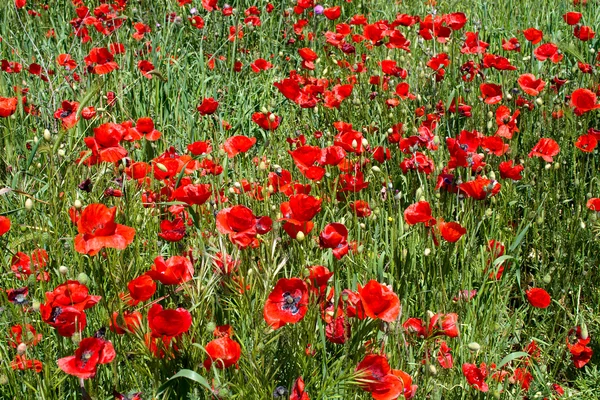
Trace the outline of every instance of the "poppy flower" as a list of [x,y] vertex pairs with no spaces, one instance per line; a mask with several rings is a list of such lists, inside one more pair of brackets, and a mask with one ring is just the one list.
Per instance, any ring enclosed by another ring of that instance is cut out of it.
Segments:
[[57,360],[59,368],[68,374],[76,376],[83,379],[93,378],[96,374],[98,365],[110,363],[114,360],[116,353],[111,342],[100,337],[84,338],[79,344],[74,356],[65,357]]
[[116,224],[115,221],[116,207],[108,208],[104,204],[89,204],[83,211],[77,223],[78,230],[79,234],[74,238],[75,250],[80,253],[92,256],[97,254],[103,248],[113,248],[122,250],[132,243],[135,235],[135,229],[124,225]]
[[528,153],[529,158],[536,157],[541,157],[544,161],[549,162],[553,162],[553,157],[560,153],[560,148],[557,142],[552,139],[548,138],[541,138],[538,142],[532,149],[529,154]]
[[215,113],[219,105],[219,102],[215,100],[215,99],[211,97],[212,98],[204,98],[201,103],[197,108],[197,109],[202,116],[210,115]]
[[544,88],[546,84],[541,78],[536,79],[534,75],[529,73],[520,75],[517,81],[521,89],[526,93],[532,96],[538,96],[539,94]]
[[178,336],[188,331],[192,324],[192,318],[190,312],[183,308],[171,309],[164,309],[160,304],[156,303],[150,309],[148,313],[148,322],[153,337],[165,337],[169,338]]
[[480,85],[481,97],[486,104],[495,104],[501,101],[503,96],[502,91],[502,86],[490,83],[485,83]]
[[257,73],[271,69],[273,67],[272,63],[271,63],[266,60],[262,58],[257,58],[254,62],[250,64],[250,66],[253,72]]
[[432,216],[432,212],[430,204],[426,201],[420,201],[417,203],[413,204],[406,208],[404,212],[404,218],[406,223],[410,225],[414,225],[418,223],[423,223],[427,226],[431,226],[429,225],[436,220]]
[[477,200],[483,200],[489,197],[495,196],[501,189],[501,184],[494,180],[487,179],[482,177],[478,175],[475,180],[464,182],[459,185],[459,190],[467,197],[473,198]]
[[298,278],[290,278],[292,279],[280,278],[274,288],[267,298],[263,311],[263,316],[267,324],[274,329],[278,329],[289,323],[293,324],[302,320],[307,312],[308,296],[308,289],[306,283],[302,280]]
[[11,222],[9,218],[8,217],[0,216],[0,237],[7,233],[10,229],[11,225]]
[[25,8],[27,0],[15,0],[15,5],[17,9]]
[[315,164],[320,163],[323,154],[322,149],[317,146],[300,146],[294,150],[288,152],[291,156],[294,163],[301,173],[306,177],[311,180],[317,181],[323,178],[326,172],[324,168]]
[[361,377],[358,379],[360,387],[364,390],[371,393],[374,400],[394,400],[404,393],[404,383],[398,376],[394,374],[385,356],[373,354],[369,354],[356,366],[356,371],[361,373]]
[[257,112],[252,115],[252,121],[259,125],[262,129],[266,130],[273,131],[277,129],[281,121],[281,117],[275,115],[275,114],[268,112],[266,114],[261,112]]
[[127,156],[128,152],[120,145],[120,141],[124,138],[127,133],[127,129],[120,124],[110,123],[105,123],[94,129],[94,136],[84,138],[84,141],[87,147],[91,150],[93,155],[97,157],[104,162],[116,162]]
[[360,218],[364,218],[369,217],[372,213],[369,203],[363,200],[358,200],[353,202],[349,203],[349,206],[355,214],[356,216]]
[[204,367],[208,370],[214,365],[216,368],[221,369],[229,368],[231,366],[236,365],[241,356],[241,347],[239,343],[233,340],[228,335],[211,341],[205,347],[206,352],[208,353],[208,358],[203,362]]
[[162,133],[155,129],[154,121],[149,117],[141,117],[136,122],[135,130],[147,140],[150,141],[156,141],[161,137]]
[[[142,314],[138,311],[132,311],[134,312],[125,311],[120,317],[118,312],[115,311],[112,316],[109,327],[109,329],[117,334],[122,335],[129,332],[129,333],[134,332],[141,326],[142,322]],[[120,325],[122,320],[124,322],[124,326]]]
[[61,120],[61,123],[64,129],[69,129],[75,126],[78,120],[77,117],[77,111],[79,107],[79,102],[62,101],[61,108],[54,113],[54,117]]
[[[585,337],[586,338],[582,337],[582,332],[581,327],[578,326],[575,330],[571,330],[566,340],[567,346],[571,355],[572,360],[576,368],[583,368],[591,359],[593,355],[593,350],[587,346],[591,340],[589,336]],[[573,335],[575,332],[574,344],[569,340],[569,336]]]
[[515,181],[519,181],[523,178],[521,174],[524,169],[524,166],[519,164],[515,166],[513,159],[508,161],[504,161],[499,164],[500,175],[502,179],[511,179]]
[[239,135],[227,139],[223,145],[223,149],[227,154],[229,158],[233,158],[237,154],[246,152],[256,143],[257,139],[253,137],[251,138],[244,136]]
[[298,377],[295,381],[292,387],[289,400],[310,400],[310,398],[306,392],[305,389],[305,384],[302,378],[303,377]]
[[580,26],[576,25],[574,29],[573,35],[582,41],[588,41],[594,38],[595,37],[595,33],[590,26]]
[[160,224],[160,231],[157,235],[168,242],[177,242],[183,239],[186,232],[185,225],[182,218],[177,218],[172,221],[168,220],[162,220]]
[[181,185],[172,193],[171,198],[173,200],[180,201],[188,204],[189,205],[201,205],[207,202],[212,194],[212,189],[210,184],[188,184],[186,185]]
[[90,295],[88,287],[76,280],[68,280],[68,281],[58,286],[51,292],[46,292],[46,304],[54,306],[72,306],[82,311],[90,308],[97,304],[101,300],[101,296],[94,295]]
[[538,43],[542,40],[543,36],[543,32],[540,30],[533,28],[530,28],[523,30],[523,34],[526,39],[533,44],[537,44]]
[[92,73],[99,75],[107,74],[120,67],[118,65],[114,60],[114,55],[106,48],[92,48],[89,54],[83,59],[86,63],[88,70]]
[[187,148],[192,154],[197,156],[205,154],[212,152],[212,147],[210,141],[198,141],[188,145]]
[[285,221],[283,228],[291,238],[296,238],[299,232],[303,232],[305,235],[311,232],[314,225],[311,221],[318,212],[320,212],[322,200],[306,194],[297,194],[290,196],[289,201],[281,204],[280,209],[283,215],[282,221]]
[[528,290],[527,289],[526,294],[527,298],[530,304],[534,307],[543,309],[548,307],[551,302],[551,298],[549,294],[543,289],[539,288],[532,288]]
[[129,282],[127,286],[129,294],[133,301],[129,303],[132,307],[138,304],[137,303],[145,301],[151,298],[154,294],[156,290],[156,284],[152,277],[147,274],[145,274],[133,279]]
[[319,234],[319,244],[322,249],[333,248],[333,254],[338,260],[348,253],[349,249],[347,239],[348,235],[348,231],[344,224],[340,223],[330,223],[324,227],[323,231]]
[[336,6],[334,7],[330,7],[323,10],[323,13],[327,19],[332,20],[334,20],[340,17],[341,13],[341,8],[340,6]]
[[150,270],[145,274],[147,275],[156,281],[160,281],[163,285],[179,285],[189,281],[192,279],[194,272],[194,268],[189,258],[182,256],[172,256],[165,261],[161,255],[155,258]]
[[14,114],[17,108],[17,106],[18,102],[16,97],[10,98],[0,97],[0,117],[6,118]]
[[508,40],[502,39],[502,48],[507,51],[515,51],[520,52],[521,49],[520,44],[517,38],[512,38]]
[[71,337],[77,332],[82,332],[85,328],[87,323],[85,313],[81,310],[72,306],[55,306],[47,303],[40,305],[40,313],[43,321],[56,329],[58,334],[64,337]]
[[582,14],[579,12],[567,12],[562,16],[564,21],[569,25],[577,25],[582,17]]
[[600,212],[600,198],[591,198],[587,201],[586,206],[587,208],[593,211],[595,211]]
[[396,320],[400,312],[400,304],[398,296],[394,293],[392,289],[386,285],[378,283],[376,280],[370,280],[364,287],[358,286],[358,291],[366,317],[367,316],[374,319],[380,319],[387,322],[392,322]]
[[441,235],[443,239],[447,241],[452,243],[457,242],[464,234],[468,231],[457,222],[444,222],[442,219],[438,224],[438,228]]
[[267,216],[259,217],[254,216],[252,210],[242,205],[235,206],[223,209],[217,214],[216,219],[217,230],[222,234],[228,234],[230,241],[242,249],[250,246],[254,248],[259,246],[258,238],[256,238],[257,234],[266,234],[272,229],[272,222],[271,218]]
[[441,367],[445,369],[449,369],[453,368],[453,358],[451,353],[451,349],[445,341],[441,341],[440,344],[437,355],[437,360]]
[[570,104],[574,107],[574,111],[576,115],[580,116],[587,112],[600,108],[600,104],[597,104],[597,97],[595,93],[587,89],[580,88],[574,91],[571,95],[571,100]]
[[534,51],[534,56],[540,61],[544,61],[550,59],[553,63],[557,63],[561,61],[564,55],[560,53],[558,46],[552,43],[546,43],[537,47]]
[[481,363],[479,369],[475,364],[465,363],[462,366],[462,371],[468,382],[472,387],[479,391],[484,392],[488,392],[489,388],[485,380],[488,374],[488,371],[485,363]]
[[28,346],[35,346],[40,342],[42,338],[42,334],[36,332],[35,328],[30,324],[26,324],[22,325],[13,325],[9,330],[9,343],[12,348],[17,348],[20,343],[24,343]]

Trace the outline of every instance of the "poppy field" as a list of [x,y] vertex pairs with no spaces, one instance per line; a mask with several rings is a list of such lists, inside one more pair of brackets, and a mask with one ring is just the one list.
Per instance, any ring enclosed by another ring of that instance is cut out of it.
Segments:
[[600,385],[600,98],[600,3],[596,0],[411,1],[355,0],[3,0],[0,7],[0,399],[283,399],[597,399]]

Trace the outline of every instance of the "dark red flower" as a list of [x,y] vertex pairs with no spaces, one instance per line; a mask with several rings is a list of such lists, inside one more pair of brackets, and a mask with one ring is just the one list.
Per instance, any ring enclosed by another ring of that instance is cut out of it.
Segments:
[[308,298],[308,289],[306,283],[302,280],[298,278],[290,278],[292,279],[280,278],[274,288],[267,298],[263,311],[263,316],[267,324],[274,329],[278,329],[289,323],[293,324],[302,320],[307,312]]
[[508,161],[500,162],[499,167],[500,175],[502,179],[511,179],[515,181],[518,181],[522,179],[522,175],[521,174],[524,169],[523,165],[518,164],[513,166],[514,162],[512,159]]
[[77,117],[77,111],[79,107],[79,102],[62,101],[61,108],[54,113],[54,117],[61,120],[62,125],[64,129],[69,129],[75,126],[78,120]]
[[367,316],[374,319],[380,319],[387,322],[392,322],[396,320],[400,312],[400,304],[398,296],[393,291],[391,288],[374,280],[370,280],[364,287],[358,286],[358,291],[366,317]]
[[160,224],[160,231],[158,234],[158,236],[167,241],[172,242],[177,242],[183,239],[186,232],[185,225],[182,218],[177,218],[172,221],[168,220],[162,220]]
[[500,85],[489,83],[485,83],[480,85],[481,96],[485,103],[490,104],[495,104],[501,101],[503,96],[502,89]]
[[89,204],[83,211],[77,223],[78,230],[79,234],[74,238],[75,250],[80,253],[92,256],[97,254],[103,248],[114,248],[122,250],[132,243],[135,235],[135,229],[124,225],[116,224],[115,221],[116,207],[109,208],[102,204]]
[[462,365],[462,371],[468,382],[471,386],[479,391],[484,392],[488,392],[489,388],[485,380],[488,374],[487,366],[483,362],[479,368],[474,364],[466,363]]
[[189,258],[182,256],[172,256],[165,261],[161,255],[155,258],[150,270],[146,274],[153,279],[160,282],[165,285],[179,285],[189,281],[192,279],[194,272],[194,268]]
[[99,337],[84,338],[79,344],[74,356],[65,357],[57,360],[59,368],[68,374],[76,376],[85,379],[93,378],[96,374],[98,365],[112,362],[117,355],[111,342]]

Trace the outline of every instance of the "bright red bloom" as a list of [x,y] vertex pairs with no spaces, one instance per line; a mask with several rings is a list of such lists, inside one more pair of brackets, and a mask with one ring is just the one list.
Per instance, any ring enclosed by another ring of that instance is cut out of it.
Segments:
[[280,207],[283,216],[282,220],[286,222],[282,227],[291,238],[295,238],[300,231],[306,234],[310,233],[313,229],[314,223],[310,222],[319,211],[320,213],[322,200],[306,194],[298,194],[290,196],[289,202],[282,203]]
[[61,120],[62,125],[64,129],[69,129],[75,126],[78,120],[77,117],[77,111],[79,107],[79,103],[75,102],[63,101],[60,108],[54,113],[54,117]]
[[532,288],[526,291],[527,300],[533,307],[545,309],[551,304],[551,298],[549,294],[543,289],[539,288]]
[[427,201],[418,201],[420,202],[410,205],[404,212],[404,218],[406,223],[410,225],[414,225],[418,223],[423,223],[427,226],[429,226],[436,221],[432,216],[432,211],[430,205]]
[[88,68],[89,72],[96,74],[101,75],[109,73],[114,70],[119,68],[118,64],[114,61],[114,57],[112,53],[106,48],[93,48],[88,55],[84,59]]
[[462,365],[462,371],[468,382],[471,386],[479,391],[484,392],[488,392],[489,388],[485,380],[488,374],[487,366],[483,363],[482,363],[479,368],[474,364],[466,363]]
[[400,304],[398,296],[394,293],[392,289],[385,285],[379,283],[375,280],[370,280],[364,287],[358,286],[358,291],[366,317],[367,316],[374,319],[380,319],[387,322],[392,322],[396,320],[400,312]]
[[110,123],[106,123],[94,129],[94,136],[84,138],[84,141],[87,147],[92,151],[92,155],[105,162],[116,162],[127,156],[128,152],[118,143],[124,138],[127,133],[127,129],[120,124]]
[[540,30],[533,28],[529,28],[525,30],[524,29],[523,34],[527,40],[533,44],[537,44],[538,43],[542,40],[543,36],[543,32]]
[[292,387],[289,400],[310,400],[310,398],[306,392],[305,389],[305,385],[303,380],[302,377],[298,377],[294,383]]
[[122,250],[132,243],[135,235],[135,229],[124,225],[116,224],[115,221],[116,207],[109,208],[102,204],[89,204],[83,211],[77,223],[78,230],[79,234],[74,238],[75,250],[80,253],[92,256],[97,254],[103,248],[113,248]]
[[364,218],[369,217],[372,213],[371,209],[370,208],[369,203],[363,200],[359,200],[349,203],[350,208],[351,208],[356,215],[356,216],[360,218]]
[[43,369],[43,365],[41,361],[28,359],[25,355],[20,355],[16,354],[15,359],[11,363],[11,368],[14,370],[33,370],[37,373],[40,373]]
[[586,206],[587,208],[593,211],[600,212],[600,198],[591,198],[587,201]]
[[582,17],[582,14],[579,12],[567,12],[562,16],[565,22],[569,25],[577,25]]
[[239,205],[223,209],[216,215],[216,224],[218,231],[222,234],[228,234],[230,241],[242,249],[250,246],[254,248],[259,246],[258,238],[256,238],[257,234],[266,234],[272,229],[272,222],[271,218],[267,216],[259,217],[254,216],[252,210],[242,205]]
[[239,343],[233,340],[228,336],[224,336],[211,341],[205,347],[206,352],[208,353],[208,357],[203,364],[206,369],[210,369],[213,365],[219,369],[224,369],[237,364],[238,361],[241,356],[241,347]]
[[90,295],[87,286],[82,284],[78,281],[74,280],[68,280],[68,281],[58,286],[51,292],[46,292],[46,305],[54,307],[59,306],[64,307],[71,306],[82,311],[90,308],[97,304],[101,300],[101,296]]
[[16,97],[10,98],[0,97],[0,117],[6,118],[12,115],[16,112],[18,101]]
[[[135,332],[142,324],[142,314],[138,311],[128,312],[130,311],[125,311],[122,316],[119,316],[119,312],[114,311],[109,326],[110,330],[120,335],[127,333]],[[121,321],[124,322],[124,326],[121,325]]]
[[263,316],[267,324],[274,329],[278,329],[289,323],[293,324],[302,320],[307,312],[308,296],[308,289],[306,283],[302,280],[298,278],[290,278],[292,279],[280,278],[274,288],[267,298],[263,311]]
[[239,135],[227,139],[223,145],[223,149],[227,154],[229,158],[233,158],[237,154],[246,152],[256,143],[257,139],[253,137],[251,138],[244,136]]
[[189,205],[201,205],[207,202],[212,194],[212,189],[210,184],[188,184],[179,186],[172,194],[171,199],[187,203]]
[[151,298],[154,294],[156,290],[156,284],[152,277],[147,274],[145,274],[133,279],[128,283],[127,287],[129,291],[130,296],[133,300],[129,305],[135,306],[138,302],[142,302],[147,300]]
[[568,336],[575,334],[574,343],[573,345],[567,336],[566,340],[567,346],[571,354],[573,363],[576,368],[583,368],[591,359],[593,354],[593,350],[587,346],[591,340],[589,336],[585,337],[586,338],[582,337],[582,332],[581,327],[578,326],[575,330],[571,330]]
[[597,104],[597,97],[595,93],[587,89],[580,88],[574,91],[571,95],[571,100],[570,104],[574,107],[575,114],[579,116],[587,112],[600,108],[600,104]]
[[0,237],[7,233],[10,229],[11,225],[11,222],[9,218],[8,217],[0,216]]
[[453,358],[451,353],[451,349],[445,341],[441,341],[439,350],[438,348],[437,360],[441,367],[445,369],[449,369],[453,368]]
[[339,6],[334,6],[336,7],[331,7],[324,9],[323,13],[327,19],[332,20],[334,20],[340,17],[341,13],[341,7]]
[[532,149],[529,154],[528,153],[529,158],[536,157],[541,157],[544,161],[549,162],[553,162],[553,157],[560,153],[560,148],[557,142],[552,139],[548,138],[541,138],[538,142]]
[[275,114],[268,112],[266,114],[261,112],[257,112],[252,115],[252,121],[259,125],[262,129],[266,130],[273,131],[277,129],[281,121],[281,117],[275,115]]
[[100,337],[84,338],[79,344],[74,356],[65,357],[57,360],[59,368],[68,374],[76,376],[85,379],[93,378],[96,374],[98,365],[112,362],[117,355],[111,342]]
[[186,232],[185,225],[182,218],[177,218],[172,221],[168,220],[162,220],[160,224],[160,231],[158,234],[158,236],[167,241],[172,242],[177,242],[183,239]]
[[501,184],[496,181],[489,180],[478,175],[475,180],[464,182],[459,185],[459,190],[467,197],[473,198],[477,200],[483,200],[489,197],[493,197],[499,192],[501,188]]
[[34,346],[38,344],[42,338],[42,334],[37,333],[34,327],[30,324],[26,324],[24,325],[14,325],[10,327],[9,334],[9,343],[11,347],[16,348],[20,343],[24,343],[28,346]]
[[480,85],[481,96],[485,103],[490,104],[495,104],[501,101],[503,96],[502,91],[502,86],[490,83],[485,83]]
[[580,26],[576,25],[574,29],[573,35],[582,41],[588,41],[594,38],[595,37],[595,33],[590,26]]
[[561,61],[564,55],[560,53],[558,46],[552,43],[546,43],[541,45],[534,50],[534,56],[540,61],[544,61],[550,59],[553,63],[557,63]]
[[322,149],[317,146],[301,146],[292,151],[288,151],[292,158],[296,166],[304,176],[311,180],[320,180],[325,174],[325,168],[315,165],[321,161],[323,153]]
[[219,102],[215,100],[215,99],[211,97],[212,98],[205,98],[203,99],[201,104],[197,107],[197,109],[202,116],[214,114],[219,106]]
[[154,259],[154,263],[151,267],[151,270],[145,273],[150,277],[156,281],[160,281],[163,285],[179,285],[189,281],[192,279],[194,272],[194,268],[189,258],[182,256],[173,256],[167,259],[165,263],[163,256],[159,256]]
[[362,389],[371,393],[374,400],[395,400],[405,392],[403,380],[397,376],[391,368],[385,356],[373,354],[369,354],[356,366],[356,371],[362,373],[359,382]]
[[457,242],[464,234],[468,231],[457,222],[445,222],[441,219],[438,224],[438,228],[443,239],[447,241],[452,243]]
[[500,162],[499,167],[500,175],[502,179],[511,179],[515,181],[518,181],[522,179],[522,175],[521,174],[525,167],[521,164],[515,165],[513,159],[508,161]]
[[165,337],[169,338],[181,335],[189,330],[192,324],[192,317],[188,310],[182,308],[172,309],[165,309],[159,304],[154,304],[150,309],[148,313],[148,322],[153,337]]
[[532,96],[538,96],[539,94],[544,88],[546,84],[541,78],[536,79],[534,75],[529,73],[521,74],[517,81],[522,90],[526,93]]
[[309,267],[309,275],[308,280],[310,285],[313,292],[319,295],[325,295],[327,289],[327,285],[330,278],[335,274],[332,272],[330,272],[328,268],[320,265]]
[[348,253],[349,249],[347,239],[348,235],[348,231],[344,224],[338,223],[330,223],[324,227],[323,231],[319,234],[319,244],[322,249],[330,248],[333,249],[333,254],[338,260]]

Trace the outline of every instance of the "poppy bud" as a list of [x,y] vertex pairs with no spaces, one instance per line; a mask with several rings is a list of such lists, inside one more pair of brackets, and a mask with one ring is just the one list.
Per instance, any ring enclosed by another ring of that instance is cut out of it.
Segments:
[[487,123],[487,129],[490,130],[492,129],[493,125],[493,121],[491,120],[490,119]]
[[509,92],[506,96],[507,101],[508,100],[512,100],[513,97],[512,96]]
[[546,170],[548,170],[553,166],[550,164],[546,164],[545,167]]
[[586,225],[584,221],[581,221],[580,223],[581,229],[585,229],[586,227]]
[[27,345],[24,343],[20,343],[17,347],[17,352],[19,355],[23,355],[25,353],[27,349]]
[[542,98],[536,98],[535,102],[540,106],[542,106],[544,102]]
[[66,153],[67,152],[63,149],[59,149],[57,153],[60,157],[64,157]]
[[296,240],[300,242],[302,242],[305,238],[305,234],[301,231],[299,231],[296,236]]
[[431,254],[431,250],[430,248],[426,248],[424,251],[424,255],[427,256],[429,256]]
[[381,170],[378,166],[374,166],[370,169],[374,172],[381,172]]
[[362,142],[362,145],[366,147],[367,145],[368,147],[368,142],[366,138],[363,138],[361,142]]
[[551,276],[550,274],[546,274],[543,278],[543,281],[547,284],[549,284],[551,281]]
[[229,188],[229,193],[231,194],[235,194],[235,189],[232,187]]
[[52,136],[49,130],[47,129],[45,129],[43,135],[44,139],[48,142],[50,142],[52,138]]
[[586,340],[588,339],[589,335],[587,325],[584,323],[586,322],[582,322],[580,332],[581,339]]
[[59,273],[62,275],[66,275],[68,272],[68,267],[67,267],[63,265],[59,267]]
[[436,369],[435,365],[431,364],[428,367],[429,373],[432,375],[436,375],[437,373],[437,367]]
[[480,351],[481,347],[477,342],[470,342],[468,345],[468,349],[473,352],[477,352]]
[[80,284],[85,285],[88,283],[89,279],[89,278],[85,273],[81,272],[77,277],[77,280]]
[[1,375],[0,378],[0,385],[4,385],[8,383],[9,381],[7,376],[5,375]]
[[217,326],[216,327],[216,323],[212,322],[209,322],[206,326],[206,331],[212,334],[215,330]]
[[155,164],[158,169],[163,172],[167,172],[168,170],[166,166],[164,164],[160,163],[157,163]]
[[35,311],[39,311],[40,307],[40,302],[37,300],[33,300],[32,305],[32,309]]
[[31,211],[33,207],[33,202],[31,198],[27,198],[25,202],[25,208],[27,211]]
[[361,229],[366,229],[366,225],[363,223],[358,224],[360,225]]

